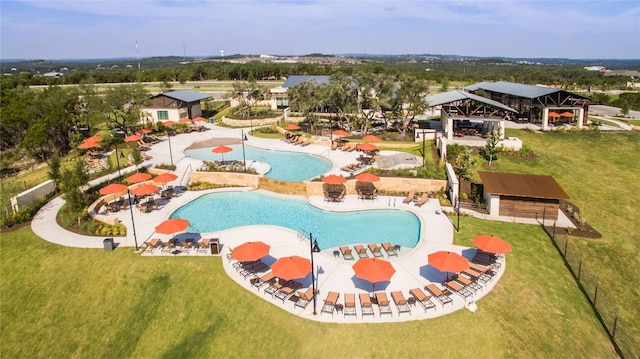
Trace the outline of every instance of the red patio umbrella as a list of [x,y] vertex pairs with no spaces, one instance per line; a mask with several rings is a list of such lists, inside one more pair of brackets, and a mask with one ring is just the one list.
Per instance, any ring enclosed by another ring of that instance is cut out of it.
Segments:
[[511,245],[507,242],[498,237],[490,235],[482,235],[473,238],[473,244],[478,248],[485,252],[499,254],[503,254],[511,251]]
[[560,113],[560,116],[563,117],[574,117],[574,113],[568,111]]
[[100,189],[99,192],[101,195],[105,195],[114,194],[126,191],[127,190],[127,186],[122,184],[113,183],[106,186]]
[[322,182],[333,185],[344,184],[347,180],[347,179],[341,176],[335,175],[330,175],[322,178]]
[[78,149],[85,149],[98,148],[102,147],[96,142],[87,142],[85,141],[77,146]]
[[103,141],[103,138],[99,136],[91,136],[84,140],[84,142],[99,142]]
[[362,173],[356,176],[355,175],[356,180],[362,182],[375,182],[379,181],[380,178],[378,176],[368,173]]
[[469,268],[468,260],[464,257],[454,252],[444,251],[438,251],[428,255],[428,263],[437,269],[444,272],[459,272]]
[[301,127],[295,124],[292,123],[285,126],[284,129],[288,131],[296,131],[301,129]]
[[131,135],[124,138],[124,142],[135,142],[139,141],[143,139],[141,136],[137,135]]
[[337,131],[333,131],[332,134],[333,136],[342,137],[349,136],[349,133],[343,130],[335,130]]
[[130,183],[138,183],[146,181],[152,178],[151,174],[139,172],[137,173],[126,178],[124,180]]
[[362,139],[363,141],[372,142],[380,142],[383,140],[379,137],[374,135],[365,135]]
[[224,163],[224,153],[227,153],[233,151],[233,149],[229,147],[222,145],[220,145],[211,150],[214,153],[218,153],[222,155],[222,160]]
[[190,224],[188,220],[176,218],[172,218],[164,221],[162,223],[155,227],[155,232],[163,234],[173,234],[185,230]]
[[182,118],[179,121],[179,123],[191,123],[192,121],[192,120],[186,117]]
[[255,242],[246,242],[238,246],[231,251],[231,256],[240,262],[248,262],[255,261],[264,257],[269,254],[270,246],[264,242],[259,241]]
[[137,187],[129,192],[137,196],[144,196],[149,195],[158,191],[159,190],[158,186],[157,186],[150,184],[144,184]]
[[272,272],[274,276],[284,280],[291,280],[306,277],[311,270],[311,264],[309,259],[298,256],[291,256],[278,259],[272,266]]
[[371,282],[373,284],[373,288],[375,291],[375,282],[389,281],[396,271],[389,261],[373,258],[365,258],[363,259],[359,259],[352,267],[357,278]]
[[195,122],[206,122],[207,120],[206,118],[199,116],[195,118],[192,120]]
[[357,144],[357,149],[368,152],[377,150],[378,149],[375,145],[368,143]]
[[153,178],[153,181],[157,183],[165,183],[173,181],[177,179],[179,177],[178,176],[172,173],[163,173]]
[[176,122],[169,120],[170,121],[165,121],[163,124],[166,126],[171,126],[176,124]]
[[548,113],[548,117],[557,118],[557,117],[561,117],[561,115],[555,112],[552,111]]
[[152,132],[152,130],[150,129],[144,128],[139,130],[135,133],[147,134]]

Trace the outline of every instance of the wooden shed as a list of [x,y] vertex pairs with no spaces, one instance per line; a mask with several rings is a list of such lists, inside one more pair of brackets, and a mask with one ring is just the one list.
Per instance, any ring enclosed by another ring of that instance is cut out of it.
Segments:
[[479,174],[484,187],[483,194],[487,204],[487,211],[490,216],[502,216],[532,218],[542,218],[554,220],[558,218],[559,205],[561,200],[570,198],[552,176],[491,172],[481,172]]

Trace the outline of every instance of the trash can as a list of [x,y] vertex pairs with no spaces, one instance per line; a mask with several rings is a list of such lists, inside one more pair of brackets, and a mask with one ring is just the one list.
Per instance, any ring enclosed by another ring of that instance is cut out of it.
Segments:
[[211,240],[210,245],[211,254],[214,255],[219,254],[219,239],[217,238],[215,238]]
[[212,117],[209,118],[209,123],[212,124],[214,123],[214,118]]
[[114,242],[113,238],[105,238],[103,241],[104,250],[105,252],[109,252],[113,251],[114,247]]

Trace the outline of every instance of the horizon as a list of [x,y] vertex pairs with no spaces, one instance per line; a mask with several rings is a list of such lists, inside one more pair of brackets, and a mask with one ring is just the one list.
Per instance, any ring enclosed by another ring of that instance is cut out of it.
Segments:
[[581,1],[579,7],[573,2],[532,1],[401,1],[374,0],[338,2],[327,0],[258,1],[252,0],[235,2],[221,1],[180,2],[176,1],[72,1],[7,0],[0,2],[0,58],[31,60],[145,58],[168,56],[195,57],[194,53],[226,54],[377,54],[396,55],[423,54],[463,54],[451,56],[492,58],[571,59],[640,59],[640,3],[631,1]]

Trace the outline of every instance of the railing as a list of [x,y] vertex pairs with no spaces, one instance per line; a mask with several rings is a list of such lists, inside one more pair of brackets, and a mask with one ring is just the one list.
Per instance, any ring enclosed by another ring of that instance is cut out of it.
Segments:
[[179,182],[181,187],[184,187],[183,181],[185,180],[185,176],[188,183],[189,178],[188,174],[193,170],[191,164],[188,164],[188,165],[183,174]]

